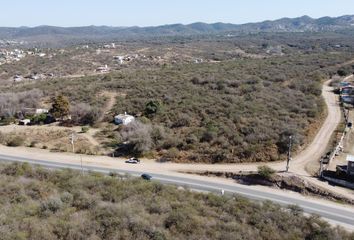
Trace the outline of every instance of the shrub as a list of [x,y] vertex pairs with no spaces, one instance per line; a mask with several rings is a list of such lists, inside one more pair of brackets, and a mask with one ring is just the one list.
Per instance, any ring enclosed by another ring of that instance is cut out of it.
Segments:
[[258,169],[258,175],[262,177],[262,178],[269,179],[273,178],[273,177],[276,172],[275,170],[265,165],[261,166],[259,166]]
[[147,102],[145,108],[145,114],[149,116],[153,115],[159,112],[161,108],[161,103],[159,101],[155,101],[151,100],[152,101]]
[[45,113],[41,113],[43,114],[36,115],[32,117],[31,118],[31,124],[43,124],[47,122],[48,115]]
[[123,126],[120,132],[120,134],[124,140],[128,142],[128,147],[129,145],[131,149],[133,154],[137,154],[138,155],[142,154],[151,150],[153,142],[152,143],[151,133],[152,129],[150,125],[143,124],[138,121],[136,121],[126,126]]
[[25,139],[23,137],[19,136],[13,136],[15,137],[11,137],[7,142],[6,145],[11,147],[15,147],[22,146],[24,143]]
[[38,141],[31,141],[30,145],[28,146],[31,147],[36,147],[36,146],[38,143]]
[[40,209],[42,213],[50,211],[48,212],[50,212],[54,213],[61,209],[63,205],[63,203],[60,198],[55,198],[53,197],[41,203]]
[[76,191],[73,196],[73,200],[72,205],[78,209],[81,210],[90,209],[94,207],[97,203],[96,199],[85,192],[83,191]]
[[179,156],[179,152],[177,148],[170,148],[172,149],[168,149],[166,153],[161,157],[159,161],[162,162],[172,161],[177,159]]
[[89,131],[89,127],[85,126],[81,127],[81,132],[83,133],[87,133]]

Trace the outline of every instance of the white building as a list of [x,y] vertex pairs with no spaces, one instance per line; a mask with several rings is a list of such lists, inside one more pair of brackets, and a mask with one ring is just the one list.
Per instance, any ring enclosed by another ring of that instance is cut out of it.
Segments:
[[350,175],[354,175],[354,156],[352,155],[347,155],[347,159],[346,157],[347,163],[347,174]]
[[30,124],[31,120],[29,119],[24,119],[19,121],[19,125],[26,125]]
[[114,58],[119,64],[123,64],[124,62],[124,56],[114,56]]
[[23,81],[23,77],[20,75],[15,75],[13,78],[14,82],[19,82]]
[[40,114],[47,113],[50,111],[47,109],[36,109],[35,112],[35,114]]
[[134,116],[130,115],[129,115],[126,113],[122,114],[120,114],[114,117],[114,120],[115,124],[120,125],[118,124],[127,125],[135,121],[135,120]]
[[96,72],[104,73],[109,72],[109,67],[106,65],[102,67],[98,67],[96,70]]

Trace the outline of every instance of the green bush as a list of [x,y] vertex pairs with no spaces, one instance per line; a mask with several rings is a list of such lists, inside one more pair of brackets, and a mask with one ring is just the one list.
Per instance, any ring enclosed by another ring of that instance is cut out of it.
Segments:
[[89,127],[88,126],[85,126],[81,127],[81,132],[83,133],[87,133],[89,131]]
[[277,172],[275,170],[265,165],[258,167],[258,172],[257,170],[258,175],[262,177],[263,178],[267,179],[271,179],[275,176],[273,175]]

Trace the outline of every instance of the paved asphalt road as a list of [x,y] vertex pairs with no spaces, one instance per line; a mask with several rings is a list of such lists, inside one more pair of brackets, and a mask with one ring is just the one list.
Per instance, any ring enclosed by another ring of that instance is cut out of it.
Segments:
[[[329,205],[329,204],[320,203],[312,199],[298,198],[295,196],[291,196],[279,195],[275,193],[270,193],[265,191],[242,187],[237,184],[233,185],[216,183],[211,181],[199,180],[186,177],[178,177],[159,174],[151,174],[154,180],[155,180],[165,184],[172,184],[187,187],[194,190],[219,193],[220,195],[222,188],[225,192],[225,194],[238,194],[251,199],[264,201],[265,200],[269,200],[284,206],[287,205],[295,204],[303,208],[305,213],[312,213],[317,214],[332,223],[340,225],[347,228],[354,228],[354,210],[351,208],[347,208],[333,204]],[[22,157],[13,157],[0,154],[0,161],[7,162],[27,162],[31,164],[36,164],[47,168],[58,169],[67,168],[81,170],[81,166],[76,164],[67,164],[42,160],[40,159],[33,159]],[[135,176],[140,176],[143,172],[131,171],[100,167],[92,167],[83,165],[83,171],[93,171],[107,174],[111,172],[115,172],[121,174],[129,174]]]

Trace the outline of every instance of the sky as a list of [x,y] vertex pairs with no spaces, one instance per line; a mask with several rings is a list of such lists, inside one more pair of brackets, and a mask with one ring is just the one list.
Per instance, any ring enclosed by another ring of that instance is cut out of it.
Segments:
[[14,27],[25,26],[53,25],[54,26],[86,26],[90,25],[125,26],[154,26],[168,24],[181,23],[186,24],[196,22],[205,22],[209,23],[220,22],[239,24],[250,22],[257,22],[265,20],[272,20],[284,17],[297,17],[305,15],[316,18],[324,16],[329,16],[354,15],[354,0],[123,0],[6,0],[2,0],[0,4],[1,13],[0,16],[0,26]]

